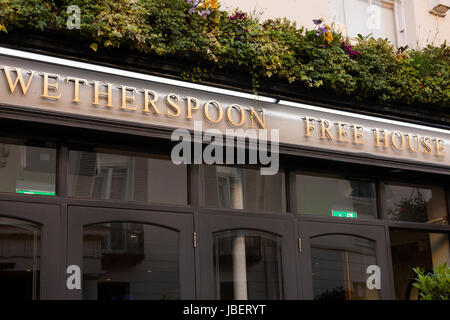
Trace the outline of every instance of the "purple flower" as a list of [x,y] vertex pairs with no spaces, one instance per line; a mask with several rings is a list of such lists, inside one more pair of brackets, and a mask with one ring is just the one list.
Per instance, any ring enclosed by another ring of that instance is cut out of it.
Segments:
[[191,6],[188,10],[188,13],[191,14],[194,12],[198,4],[199,4],[200,0],[186,0],[186,3],[190,5]]
[[201,13],[199,13],[202,17],[206,18],[210,13],[211,11],[209,9],[205,9],[203,10],[199,12]]
[[341,47],[351,58],[356,56],[360,53],[356,50],[352,50],[352,48],[350,44],[348,44],[344,41],[345,42],[341,42]]
[[328,29],[324,27],[319,27],[317,31],[316,35],[319,36],[324,33],[328,31]]
[[320,25],[322,22],[322,20],[320,19],[313,19],[313,23],[316,25]]
[[233,21],[239,19],[245,19],[245,15],[247,15],[243,12],[238,12],[233,15],[234,16],[230,16],[227,18],[231,21]]

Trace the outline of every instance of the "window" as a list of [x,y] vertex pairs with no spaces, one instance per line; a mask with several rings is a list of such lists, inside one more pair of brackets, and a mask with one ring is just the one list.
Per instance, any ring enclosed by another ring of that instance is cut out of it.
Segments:
[[385,191],[387,215],[390,220],[433,223],[436,224],[447,224],[447,210],[445,196],[445,192],[443,188],[435,186],[430,187],[422,186],[411,186],[391,184],[386,184],[386,191]]
[[390,229],[390,239],[394,278],[395,291],[396,299],[405,300],[409,300],[418,299],[418,292],[412,285],[416,276],[412,268],[419,267],[429,272],[435,267],[445,262],[450,265],[450,256],[449,239],[448,234],[443,233],[411,231],[407,230]]
[[259,169],[254,169],[237,167],[215,166],[208,166],[204,165],[202,168],[202,174],[204,190],[203,195],[203,202],[204,206],[216,208],[242,209],[250,211],[285,212],[286,208],[285,180],[283,172],[279,172],[275,175],[261,175]]
[[28,222],[9,218],[0,217],[0,298],[2,301],[7,300],[34,300],[39,299],[40,277],[41,236],[40,226]]
[[69,151],[69,195],[74,197],[96,199],[142,201],[173,204],[187,204],[187,167],[183,165],[174,165],[168,157],[148,157],[122,154],[99,150],[99,152],[80,151],[73,150]]
[[317,175],[303,174],[297,174],[296,179],[296,188],[298,213],[304,214],[356,218],[377,219],[376,187],[374,182],[362,180],[350,179],[338,176]]
[[282,299],[281,250],[281,244],[280,237],[263,232],[251,230],[233,230],[214,234],[214,261],[217,298],[224,300],[267,300]]
[[152,225],[135,223],[106,223],[85,227],[83,235],[83,298],[89,300],[168,300],[180,298],[179,283],[178,236],[176,231]]
[[368,290],[366,283],[368,266],[377,264],[375,242],[361,237],[345,235],[329,235],[316,237],[311,239],[311,257],[313,281],[314,300],[376,300],[380,299],[380,292],[376,289]]
[[401,46],[406,44],[403,38],[404,28],[402,6],[401,1],[395,0],[331,0],[331,8],[332,20],[344,26],[348,37],[354,38],[359,34],[366,36],[370,34],[374,37],[388,38],[394,45]]
[[25,145],[25,141],[0,139],[0,192],[6,192],[24,194],[46,195],[55,196],[56,159],[56,149],[51,146],[35,146]]

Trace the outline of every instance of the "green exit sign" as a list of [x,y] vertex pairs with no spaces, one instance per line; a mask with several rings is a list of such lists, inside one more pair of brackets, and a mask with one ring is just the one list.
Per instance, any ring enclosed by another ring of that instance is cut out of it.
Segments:
[[25,194],[40,195],[44,195],[55,196],[55,192],[40,191],[32,190],[18,190],[20,189],[16,190],[16,193],[21,194]]
[[332,214],[332,216],[335,217],[340,217],[353,218],[357,218],[357,214],[356,212],[340,211],[334,211],[333,209]]

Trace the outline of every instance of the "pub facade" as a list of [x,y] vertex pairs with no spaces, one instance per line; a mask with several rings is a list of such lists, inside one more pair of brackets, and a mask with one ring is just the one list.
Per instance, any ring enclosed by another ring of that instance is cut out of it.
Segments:
[[[239,300],[316,299],[417,299],[412,267],[430,269],[450,260],[449,238],[450,162],[450,128],[448,122],[373,111],[341,108],[338,101],[333,105],[269,94],[256,97],[237,86],[210,85],[185,82],[163,74],[106,62],[1,44],[0,54],[0,297],[18,299],[85,299],[92,300],[167,299],[235,299]],[[191,136],[192,153],[200,149],[200,157],[190,156],[177,164],[172,160],[181,136],[173,137],[177,129]],[[259,156],[260,146],[264,141],[266,162],[250,163],[255,137]],[[214,163],[203,160],[211,144],[217,147],[213,153]],[[247,161],[235,161],[240,151]],[[221,162],[217,150],[224,150],[222,159],[233,154]],[[269,174],[262,174],[264,168],[276,168]]]

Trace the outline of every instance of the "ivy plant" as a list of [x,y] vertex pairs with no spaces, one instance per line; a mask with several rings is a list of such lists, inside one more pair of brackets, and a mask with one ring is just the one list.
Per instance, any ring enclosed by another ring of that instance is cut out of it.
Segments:
[[[361,101],[376,102],[381,104],[402,105],[406,104],[431,105],[450,108],[450,47],[445,43],[439,46],[428,46],[422,49],[396,48],[386,39],[376,39],[370,35],[360,35],[354,45],[324,20],[311,17],[315,25],[313,29],[298,27],[295,23],[283,18],[274,19],[260,22],[257,17],[240,11],[227,12],[221,9],[218,0],[99,0],[95,1],[69,0],[0,0],[0,33],[7,33],[15,29],[45,31],[49,30],[80,39],[98,55],[104,50],[125,47],[140,53],[148,54],[149,59],[154,55],[177,58],[186,56],[191,62],[182,75],[194,81],[199,79],[199,74],[206,73],[213,74],[216,69],[225,68],[249,75],[255,88],[269,78],[310,88],[332,92],[339,96],[351,96]],[[81,28],[69,30],[65,24],[70,15],[66,8],[72,5],[79,6],[81,14]]]

